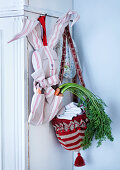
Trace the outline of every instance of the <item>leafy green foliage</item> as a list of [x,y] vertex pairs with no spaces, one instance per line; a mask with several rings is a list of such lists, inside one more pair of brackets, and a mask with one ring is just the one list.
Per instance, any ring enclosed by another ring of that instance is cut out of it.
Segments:
[[68,83],[61,85],[59,88],[61,89],[61,93],[64,93],[65,91],[69,91],[74,94],[78,96],[80,100],[79,104],[83,103],[86,109],[86,114],[88,118],[89,122],[88,122],[86,131],[85,132],[85,136],[82,145],[84,150],[85,149],[89,148],[89,146],[91,146],[93,138],[95,138],[97,141],[97,146],[99,146],[103,143],[101,142],[107,139],[107,138],[111,141],[113,141],[114,140],[111,133],[111,129],[110,124],[111,124],[111,120],[105,112],[105,108],[106,104],[104,103],[102,99],[101,99],[96,96],[86,88],[82,86],[75,83]]

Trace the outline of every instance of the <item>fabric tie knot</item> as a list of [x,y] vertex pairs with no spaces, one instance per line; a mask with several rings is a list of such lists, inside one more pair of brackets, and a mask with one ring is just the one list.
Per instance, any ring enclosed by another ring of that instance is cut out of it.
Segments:
[[[45,90],[44,93],[46,97],[47,98],[54,94],[55,91],[51,86],[55,85],[60,83],[60,81],[58,77],[58,75],[54,75],[48,78],[45,78],[45,76],[36,77],[34,80],[34,93],[39,86],[40,85],[40,87],[44,89]],[[38,84],[39,82],[39,85]]]
[[41,77],[36,80],[35,81],[39,82],[41,87],[45,89],[54,85],[58,84],[60,82],[58,76],[59,75],[54,75],[48,78],[46,78],[43,76]]

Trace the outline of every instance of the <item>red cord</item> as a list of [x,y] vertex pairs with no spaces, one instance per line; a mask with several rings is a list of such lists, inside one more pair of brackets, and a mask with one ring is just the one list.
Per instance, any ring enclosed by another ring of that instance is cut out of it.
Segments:
[[43,45],[46,46],[47,46],[47,39],[46,32],[45,19],[47,17],[43,16],[40,16],[38,19],[38,20],[41,24],[43,28]]

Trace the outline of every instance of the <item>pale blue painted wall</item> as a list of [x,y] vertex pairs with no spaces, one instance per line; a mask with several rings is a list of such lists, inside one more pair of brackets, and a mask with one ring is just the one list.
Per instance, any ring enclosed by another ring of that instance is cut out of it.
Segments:
[[[78,11],[81,17],[78,23],[74,27],[74,38],[78,49],[83,70],[84,79],[87,87],[104,100],[108,106],[106,110],[108,114],[111,118],[113,122],[112,123],[112,130],[114,138],[114,143],[108,141],[104,142],[100,148],[96,148],[95,140],[90,148],[90,149],[81,152],[86,162],[86,166],[79,169],[84,170],[120,170],[120,0],[98,0],[100,1],[92,0],[74,0],[74,9]],[[76,170],[79,168],[74,168]]]

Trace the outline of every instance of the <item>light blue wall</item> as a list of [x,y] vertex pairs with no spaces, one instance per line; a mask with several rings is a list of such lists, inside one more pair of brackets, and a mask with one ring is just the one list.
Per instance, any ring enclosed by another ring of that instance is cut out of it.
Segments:
[[[86,162],[86,166],[79,169],[84,170],[120,170],[120,1],[118,0],[74,0],[74,9],[78,11],[81,17],[78,23],[74,27],[74,38],[77,45],[78,50],[83,70],[83,74],[85,82],[87,87],[104,100],[108,106],[106,110],[108,114],[111,118],[113,122],[112,123],[112,131],[114,138],[114,143],[108,141],[104,142],[100,148],[96,148],[96,142],[94,141],[90,149],[81,152]],[[79,168],[74,168],[76,170]]]

